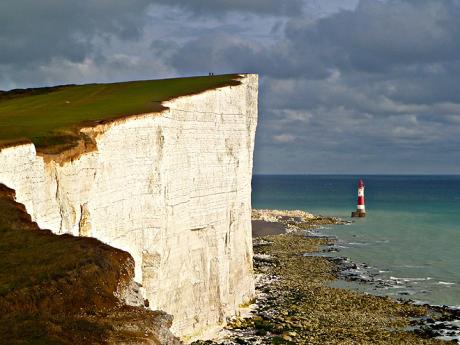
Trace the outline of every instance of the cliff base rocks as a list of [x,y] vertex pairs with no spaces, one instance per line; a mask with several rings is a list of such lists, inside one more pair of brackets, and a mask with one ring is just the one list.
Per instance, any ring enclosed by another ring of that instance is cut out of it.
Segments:
[[[257,276],[256,286],[257,298],[250,318],[236,318],[218,340],[205,342],[198,342],[194,344],[349,344],[446,344],[439,340],[431,339],[426,335],[409,331],[415,321],[428,313],[427,308],[399,302],[386,298],[362,294],[357,292],[329,287],[328,283],[336,278],[338,267],[325,257],[304,254],[319,251],[321,247],[330,244],[332,239],[322,236],[304,236],[308,231],[301,230],[279,235],[254,238],[254,265]],[[316,217],[305,214],[285,214],[281,211],[272,212],[260,211],[253,211],[253,219],[280,220],[287,223],[294,221],[301,226],[297,230],[322,225],[323,219],[316,223],[312,220]]]

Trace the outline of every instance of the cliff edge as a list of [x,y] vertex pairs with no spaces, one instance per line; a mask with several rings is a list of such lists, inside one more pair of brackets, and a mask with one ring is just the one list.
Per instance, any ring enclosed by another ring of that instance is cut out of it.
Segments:
[[172,332],[186,340],[203,337],[238,312],[238,307],[254,297],[251,231],[251,185],[254,139],[257,120],[258,79],[256,75],[240,75],[237,82],[170,99],[161,103],[161,108],[149,113],[136,114],[79,127],[77,135],[92,139],[93,147],[76,155],[37,153],[34,143],[17,144],[0,149],[0,182],[15,191],[17,202],[24,204],[27,212],[40,228],[49,229],[56,234],[93,237],[111,246],[128,252],[135,260],[135,279],[140,284],[151,309],[164,311],[174,316]]

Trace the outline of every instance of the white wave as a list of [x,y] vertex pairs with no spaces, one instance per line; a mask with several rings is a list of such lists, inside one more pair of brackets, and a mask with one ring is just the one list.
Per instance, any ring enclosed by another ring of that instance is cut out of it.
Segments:
[[398,295],[414,295],[416,292],[409,290],[405,290],[404,291],[400,291],[399,290]]
[[438,284],[441,285],[446,285],[450,286],[451,285],[455,285],[455,283],[449,282],[439,281]]
[[419,300],[415,300],[412,302],[416,305],[421,305],[430,304],[430,302],[429,301]]
[[405,282],[420,281],[428,281],[432,279],[431,277],[419,278],[410,278],[396,277],[390,276],[391,281],[392,280]]
[[443,335],[435,338],[443,341],[447,341],[452,342],[450,341],[457,342],[457,344],[460,344],[460,336],[456,335],[450,336],[452,335]]
[[427,266],[413,265],[400,265],[402,266],[398,266],[396,267],[407,268],[424,268]]

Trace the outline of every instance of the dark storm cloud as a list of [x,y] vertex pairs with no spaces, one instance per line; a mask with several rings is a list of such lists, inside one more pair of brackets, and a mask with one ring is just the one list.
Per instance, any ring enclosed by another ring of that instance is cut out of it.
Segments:
[[87,54],[95,49],[93,38],[98,35],[108,38],[113,35],[123,39],[130,39],[138,37],[145,23],[143,18],[144,12],[149,2],[148,0],[137,0],[131,1],[115,0],[109,1],[103,0],[62,1],[46,0],[20,0],[16,1],[0,1],[0,65],[38,63],[49,61],[54,58],[63,58],[74,62],[83,60]]
[[[266,151],[257,155],[256,168],[262,170],[270,166],[269,172],[281,172],[288,166],[291,171],[325,172],[329,161],[329,172],[352,172],[358,169],[369,172],[460,172],[460,140],[458,135],[460,115],[460,87],[459,74],[460,44],[458,40],[460,1],[361,1],[355,10],[340,12],[312,23],[295,17],[286,24],[284,43],[273,45],[272,56],[284,56],[277,62],[285,69],[284,78],[279,78],[280,72],[272,73],[266,85],[262,103],[268,115],[258,134],[259,150],[272,149],[270,156]],[[275,167],[269,163],[274,152],[284,163]],[[295,150],[297,159],[288,160],[283,152]],[[314,158],[314,167],[309,166],[310,158]]]
[[184,73],[190,73],[197,72],[206,73],[213,70],[219,71],[221,73],[233,72],[258,71],[258,73],[264,73],[266,69],[264,66],[269,66],[271,59],[265,48],[256,42],[237,37],[227,33],[219,33],[217,34],[206,34],[185,44],[172,55],[171,63],[176,69]]
[[[198,37],[195,41],[191,41],[178,52],[177,56],[189,55],[192,62],[195,56],[210,53],[211,63],[227,65],[237,57],[237,67],[243,64],[240,60],[247,61],[247,69],[252,68],[254,60],[258,61],[257,69],[270,76],[297,77],[301,75],[308,79],[327,76],[332,69],[337,69],[344,73],[393,73],[399,77],[407,75],[411,78],[421,74],[430,75],[434,78],[442,73],[441,69],[444,65],[458,61],[460,57],[460,27],[457,22],[460,15],[460,3],[456,1],[391,1],[362,0],[355,10],[341,11],[335,14],[313,22],[304,18],[296,17],[288,21],[285,31],[285,38],[264,49],[260,49],[257,42],[241,42],[228,33],[227,37]],[[179,60],[176,67],[185,70],[200,67],[194,62],[190,67],[185,61]],[[201,66],[207,66],[209,59],[201,59]],[[242,52],[237,50],[242,47],[249,48]],[[232,49],[236,49],[235,54],[231,54]],[[213,61],[212,56],[218,57]]]
[[266,15],[273,15],[277,16],[282,15],[298,15],[302,13],[303,7],[303,0],[285,0],[283,1],[275,0],[196,0],[192,1],[188,0],[155,0],[156,3],[172,6],[178,6],[182,8],[198,14],[224,14],[230,12],[252,13]]
[[314,26],[294,18],[288,25],[286,31],[286,36],[291,43],[299,47],[299,54],[305,54],[311,46],[315,48],[315,54],[320,55],[326,65],[339,67],[344,69],[359,70],[373,72],[387,72],[389,68],[409,64],[446,62],[456,60],[460,57],[460,43],[457,38],[460,31],[458,24],[458,19],[460,12],[460,4],[456,1],[412,1],[390,0],[385,2],[370,0],[362,0],[355,11],[343,11],[333,16],[319,20]]
[[271,173],[424,172],[441,172],[460,173],[460,78],[460,0],[295,0],[291,1],[253,0],[196,0],[192,1],[160,0],[110,1],[106,0],[46,1],[9,1],[0,3],[0,88],[70,82],[107,81],[213,73],[252,72],[261,74],[260,119],[256,141],[255,172]]
[[[242,64],[240,60],[248,61],[246,69],[253,68],[253,60],[258,61],[257,70],[265,74],[278,77],[297,77],[302,74],[305,78],[325,78],[333,68],[345,73],[393,73],[399,77],[407,73],[411,79],[418,74],[431,74],[436,78],[436,67],[457,61],[460,57],[460,42],[457,38],[460,33],[460,27],[457,23],[460,13],[460,3],[451,1],[382,1],[368,0],[361,2],[355,10],[341,11],[335,14],[313,22],[301,17],[295,17],[287,22],[284,39],[273,43],[270,47],[254,49],[260,44],[254,41],[243,44],[238,40],[221,37],[199,37],[182,48],[176,55],[180,56],[189,55],[192,62],[195,56],[210,53],[211,60],[202,59],[201,63],[203,67],[209,63],[226,66],[237,57],[237,68]],[[190,65],[179,59],[176,67],[185,71],[201,66],[194,64]],[[250,47],[245,52],[237,51],[242,45]],[[236,54],[230,54],[233,48]]]

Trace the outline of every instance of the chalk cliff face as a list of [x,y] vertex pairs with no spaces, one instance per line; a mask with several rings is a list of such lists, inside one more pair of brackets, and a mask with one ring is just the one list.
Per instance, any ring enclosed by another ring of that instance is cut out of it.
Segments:
[[73,161],[59,162],[49,157],[38,156],[32,143],[1,149],[0,154],[0,182],[16,191],[16,200],[26,206],[27,211],[41,228],[51,229],[55,233],[94,237],[112,246],[129,252],[135,260],[136,279],[143,287],[152,309],[165,311],[174,316],[172,330],[176,335],[193,338],[207,333],[237,311],[238,306],[249,301],[255,295],[252,272],[251,207],[250,197],[254,140],[257,118],[258,79],[256,75],[243,75],[241,85],[224,87],[174,99],[162,104],[168,108],[164,112],[133,116],[81,130],[96,141],[97,149],[83,154]]

